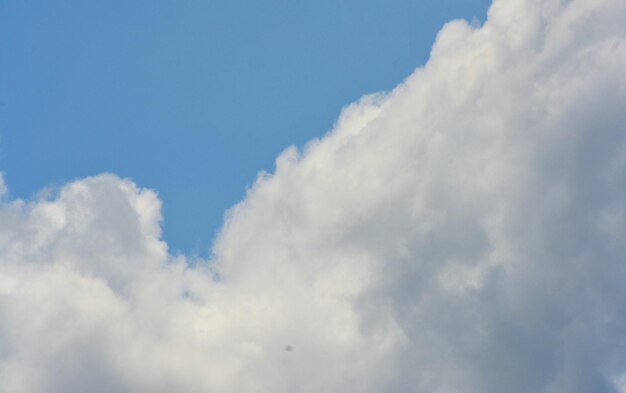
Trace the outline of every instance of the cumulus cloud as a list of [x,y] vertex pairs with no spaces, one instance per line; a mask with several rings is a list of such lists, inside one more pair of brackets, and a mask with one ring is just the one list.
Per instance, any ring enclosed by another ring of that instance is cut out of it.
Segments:
[[160,202],[156,193],[109,174],[78,180],[61,187],[56,194],[29,201],[0,198],[0,393],[114,392],[256,392],[577,393],[626,392],[626,184],[626,3],[621,0],[495,0],[482,27],[452,20],[438,34],[429,61],[391,92],[367,96],[346,108],[332,131],[299,151],[292,146],[278,157],[274,174],[261,173],[244,200],[229,211],[209,261],[190,264],[184,256],[171,256],[160,236]]

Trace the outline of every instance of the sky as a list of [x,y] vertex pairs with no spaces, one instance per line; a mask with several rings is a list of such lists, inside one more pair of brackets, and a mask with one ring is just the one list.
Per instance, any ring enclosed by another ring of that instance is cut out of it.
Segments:
[[435,34],[446,21],[455,18],[485,20],[488,0],[388,1],[325,0],[312,2],[266,1],[104,1],[25,2],[9,0],[0,3],[0,165],[14,197],[29,197],[44,187],[57,186],[69,180],[110,171],[157,190],[164,205],[164,236],[173,250],[206,256],[215,235],[222,224],[224,211],[239,201],[260,170],[273,171],[275,155],[291,144],[300,145],[330,130],[342,107],[367,93],[391,89],[427,59]]
[[[181,164],[174,153],[176,133],[130,135],[119,131],[68,134],[66,141],[42,130],[40,140],[22,140],[3,135],[0,187],[0,393],[175,393],[324,393],[347,392],[380,393],[626,393],[626,110],[626,2],[621,0],[494,0],[483,19],[453,19],[439,25],[421,59],[409,57],[402,77],[380,65],[394,56],[356,59],[346,74],[360,77],[366,69],[381,77],[381,85],[340,96],[339,82],[312,90],[339,101],[327,115],[313,111],[322,100],[297,82],[315,65],[290,64],[291,80],[282,87],[310,102],[296,113],[268,96],[247,98],[256,85],[280,96],[269,79],[250,84],[256,72],[270,74],[275,69],[249,63],[247,85],[239,89],[217,76],[209,80],[232,88],[222,98],[226,125],[271,120],[304,133],[284,143],[259,128],[244,128],[258,137],[252,144],[272,157],[247,174],[225,171],[226,164],[212,167],[237,188],[221,223],[206,255],[195,251],[198,236],[190,230],[179,243],[168,235],[169,215],[186,220],[169,208],[168,195],[147,177],[188,179],[190,189],[220,188],[183,166],[156,171],[143,161],[165,144],[171,149],[155,155],[162,165]],[[72,91],[71,84],[38,74],[11,99],[9,121],[44,126],[56,123],[110,125],[124,113],[129,124],[140,125],[135,107],[156,116],[155,100],[177,110],[173,119],[194,119],[170,97],[201,85],[171,83],[169,95],[157,94],[142,77],[174,81],[164,69],[133,68],[109,58],[109,76],[126,70],[132,83],[79,84],[112,101],[128,104],[98,112],[88,105],[91,94],[48,96],[46,87]],[[27,45],[25,35],[21,45],[9,40],[5,51],[41,56],[49,68],[72,78],[86,70],[58,53]],[[36,152],[52,152],[85,172],[55,177]],[[237,161],[246,149],[225,149],[243,144],[245,131],[218,147],[222,156]],[[107,168],[90,167],[68,151],[83,151],[85,142],[94,146],[83,155],[107,157]],[[125,154],[146,166],[145,173],[129,174],[112,163]],[[77,18],[109,39],[117,31],[111,24]],[[343,42],[339,31],[325,32],[310,43]],[[362,17],[358,7],[345,8],[345,27]],[[99,51],[84,43],[73,48],[88,60]],[[43,112],[26,116],[16,108],[26,101]],[[7,163],[19,152],[28,163],[17,171]],[[180,154],[198,163],[206,158],[198,148]],[[134,58],[141,64],[162,53],[155,49]],[[118,88],[141,86],[125,99],[117,98]],[[80,42],[70,22],[55,25]],[[50,83],[36,95],[37,76]],[[323,133],[299,113],[315,116]],[[123,48],[132,54],[137,41],[127,39]],[[386,38],[393,43],[412,39],[403,34]],[[245,47],[245,43],[221,48],[225,53]],[[60,117],[61,108],[82,108]],[[2,86],[19,81],[3,75]],[[450,12],[461,12],[463,7],[450,3]],[[186,194],[180,183],[171,193]],[[141,18],[127,9],[130,22]],[[389,13],[400,20],[409,13]],[[338,77],[348,85],[356,80]]]

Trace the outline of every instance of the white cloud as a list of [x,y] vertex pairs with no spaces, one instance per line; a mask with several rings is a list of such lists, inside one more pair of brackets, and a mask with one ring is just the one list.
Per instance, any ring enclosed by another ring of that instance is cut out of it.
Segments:
[[4,197],[7,191],[6,183],[5,183],[4,179],[4,175],[1,171],[0,174],[0,198]]
[[457,20],[446,25],[438,35],[430,61],[390,93],[366,97],[345,109],[333,132],[307,145],[303,152],[289,148],[278,158],[275,174],[262,174],[243,201],[230,211],[210,262],[189,266],[183,257],[171,257],[160,237],[160,203],[156,194],[112,175],[102,175],[65,184],[53,198],[30,201],[4,200],[0,208],[0,393],[123,392],[487,392],[618,392],[626,374],[626,243],[626,24],[626,3],[620,0],[496,0],[482,28]]

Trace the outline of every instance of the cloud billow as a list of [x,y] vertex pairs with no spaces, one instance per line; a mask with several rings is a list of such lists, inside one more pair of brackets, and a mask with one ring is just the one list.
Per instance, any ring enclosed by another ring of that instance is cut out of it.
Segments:
[[190,265],[184,256],[171,256],[160,236],[160,202],[156,193],[107,173],[65,184],[55,196],[29,201],[2,199],[0,210],[0,393],[120,392],[286,392],[547,393],[626,392],[626,111],[626,3],[620,0],[495,0],[482,27],[452,20],[439,33],[428,61],[391,92],[367,96],[345,108],[332,131],[301,149],[289,148],[278,157],[274,174],[261,173],[243,201],[229,211],[209,261]]

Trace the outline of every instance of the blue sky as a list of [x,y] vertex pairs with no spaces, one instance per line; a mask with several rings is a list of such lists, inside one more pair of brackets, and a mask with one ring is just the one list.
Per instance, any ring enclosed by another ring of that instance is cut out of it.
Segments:
[[369,92],[390,89],[426,60],[436,33],[446,21],[455,18],[484,20],[489,0],[370,1],[332,0],[301,2],[275,1],[104,1],[31,2],[0,0],[0,164],[12,197],[28,197],[43,187],[59,185],[71,179],[108,172],[131,178],[140,185],[157,190],[164,204],[164,236],[171,249],[205,255],[221,223],[225,209],[239,201],[259,170],[273,170],[275,156],[289,144],[301,145],[312,137],[322,135],[331,127],[342,106]]
[[[0,393],[173,393],[316,393],[320,392],[399,393],[626,393],[626,73],[626,0],[494,0],[483,24],[486,2],[423,1],[199,2],[37,2],[0,0],[0,173],[0,252]],[[301,154],[290,148],[318,136]],[[237,202],[222,225],[223,211]],[[274,173],[254,179],[261,169]],[[387,94],[359,97],[383,89]]]

